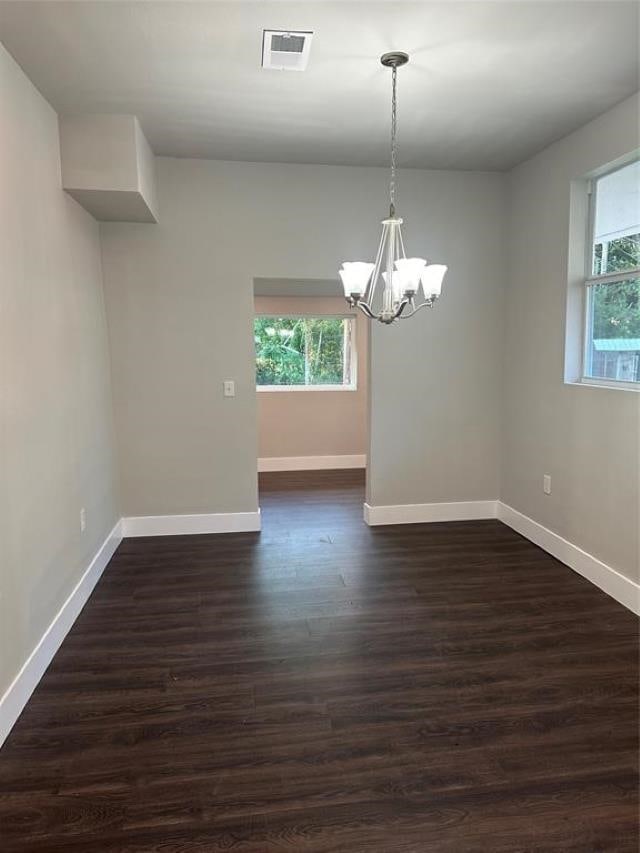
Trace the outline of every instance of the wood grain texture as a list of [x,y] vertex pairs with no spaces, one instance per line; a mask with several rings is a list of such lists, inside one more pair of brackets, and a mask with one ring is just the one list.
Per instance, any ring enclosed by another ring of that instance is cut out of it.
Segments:
[[636,851],[638,846],[637,620],[605,594],[496,520],[367,529],[362,520],[363,472],[323,472],[261,475],[262,533],[124,540],[0,754],[0,849],[5,853],[47,851],[204,851],[392,853],[501,853],[519,851]]

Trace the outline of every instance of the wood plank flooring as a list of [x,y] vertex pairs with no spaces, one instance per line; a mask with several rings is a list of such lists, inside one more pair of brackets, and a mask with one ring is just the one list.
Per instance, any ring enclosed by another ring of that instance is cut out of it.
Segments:
[[362,522],[363,474],[346,471],[262,475],[263,533],[138,539],[123,542],[0,754],[0,851],[91,853],[95,851],[191,851],[385,853],[496,853],[522,851],[638,851],[637,619],[595,587],[497,521],[368,528]]

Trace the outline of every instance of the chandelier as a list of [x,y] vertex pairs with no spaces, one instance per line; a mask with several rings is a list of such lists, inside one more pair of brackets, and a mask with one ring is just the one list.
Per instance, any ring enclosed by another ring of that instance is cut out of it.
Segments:
[[397,148],[396,143],[396,86],[397,68],[407,63],[410,58],[405,52],[390,52],[381,56],[381,64],[392,69],[390,184],[389,189],[389,217],[382,220],[382,234],[374,263],[360,261],[344,262],[339,272],[344,288],[346,299],[351,307],[357,306],[370,318],[386,324],[413,316],[419,310],[425,307],[432,307],[440,295],[443,279],[447,269],[445,265],[428,263],[424,258],[406,257],[401,231],[402,219],[396,215],[395,205]]

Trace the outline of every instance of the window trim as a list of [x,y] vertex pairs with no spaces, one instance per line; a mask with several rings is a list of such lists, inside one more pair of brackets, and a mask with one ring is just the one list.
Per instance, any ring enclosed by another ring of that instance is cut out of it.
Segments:
[[298,319],[303,318],[349,320],[351,329],[350,338],[351,380],[349,384],[279,385],[260,385],[255,381],[256,391],[260,393],[279,392],[314,392],[318,391],[325,392],[354,392],[358,390],[358,381],[357,315],[353,313],[285,313],[259,312],[254,315],[254,319],[258,317],[268,317],[276,319]]
[[582,297],[583,301],[581,363],[579,384],[595,387],[605,387],[617,390],[627,390],[640,392],[640,382],[631,382],[604,377],[595,377],[587,374],[587,368],[589,361],[591,306],[591,287],[598,285],[611,285],[640,277],[640,266],[626,270],[594,275],[593,266],[595,239],[596,199],[596,185],[597,181],[623,169],[640,160],[637,152],[634,157],[598,173],[587,181],[588,206],[584,266],[585,273],[582,283]]
[[584,376],[579,383],[569,383],[572,384],[581,384],[587,386],[606,388],[609,388],[613,390],[628,390],[636,392],[640,392],[640,383],[630,382],[608,378],[597,378]]
[[353,384],[345,385],[332,385],[328,384],[316,385],[258,385],[256,382],[256,391],[260,393],[267,392],[297,392],[301,391],[305,392],[314,391],[357,391],[357,385]]

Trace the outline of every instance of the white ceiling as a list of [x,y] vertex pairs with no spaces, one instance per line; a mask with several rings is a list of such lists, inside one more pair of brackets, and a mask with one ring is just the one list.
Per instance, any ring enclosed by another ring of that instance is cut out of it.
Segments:
[[[410,52],[411,63],[399,71],[399,137],[401,166],[505,170],[638,90],[638,5],[634,2],[438,2],[268,2],[54,2],[0,2],[0,39],[58,112],[120,112],[137,114],[156,154],[236,160],[339,164],[380,165],[387,164],[390,78],[377,59],[388,49]],[[308,70],[302,73],[263,70],[260,66],[262,28],[313,30],[314,36]]]

